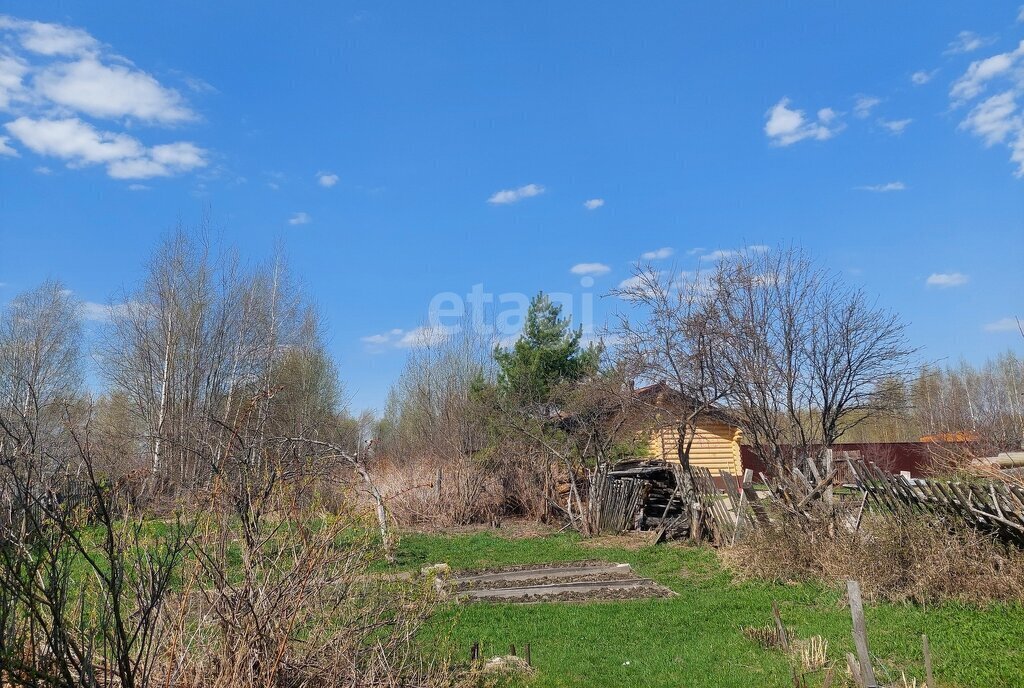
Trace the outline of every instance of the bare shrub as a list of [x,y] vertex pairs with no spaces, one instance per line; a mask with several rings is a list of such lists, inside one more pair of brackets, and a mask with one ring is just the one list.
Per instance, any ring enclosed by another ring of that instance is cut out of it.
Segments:
[[724,560],[742,577],[777,581],[820,580],[835,583],[854,578],[860,582],[866,596],[894,602],[931,603],[950,600],[974,604],[1024,601],[1024,553],[970,528],[926,518],[883,518],[866,516],[859,531],[851,533],[843,530],[831,535],[822,529],[810,532],[785,525],[759,528],[745,541],[723,552]]
[[476,523],[489,523],[498,519],[504,507],[505,491],[498,474],[483,463],[472,458],[455,456],[444,459],[426,457],[402,467],[386,460],[376,462],[371,470],[374,482],[379,488],[395,521],[402,525],[446,527]]
[[371,526],[352,512],[336,516],[297,507],[282,493],[282,501],[253,532],[231,517],[215,516],[203,520],[193,544],[194,567],[185,573],[185,590],[175,605],[174,626],[179,631],[165,641],[163,662],[172,685],[200,688],[233,688],[275,685],[333,687],[434,685],[447,679],[445,664],[434,664],[421,651],[415,637],[438,600],[433,580],[400,581],[370,574],[370,566],[384,557]]
[[0,531],[0,666],[5,669],[4,686],[66,685],[144,687],[157,669],[158,642],[164,630],[163,609],[190,536],[184,524],[175,521],[161,533],[153,532],[142,517],[120,510],[117,497],[94,470],[89,425],[77,426],[69,409],[65,414],[65,432],[76,452],[59,456],[62,466],[75,461],[85,491],[82,502],[67,501],[60,496],[60,481],[33,466],[31,454],[0,454],[0,485],[20,506]]

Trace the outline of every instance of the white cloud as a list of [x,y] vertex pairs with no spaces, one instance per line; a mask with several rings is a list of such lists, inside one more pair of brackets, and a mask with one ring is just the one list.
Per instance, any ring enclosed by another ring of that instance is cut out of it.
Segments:
[[444,343],[453,334],[449,328],[439,325],[426,325],[407,330],[400,328],[394,328],[386,332],[361,337],[360,341],[367,345],[369,350],[378,353],[390,348],[402,349],[417,348]]
[[957,272],[950,273],[932,273],[926,280],[926,285],[944,288],[951,287],[956,287],[964,285],[968,283],[969,279],[967,275]]
[[150,190],[152,187],[146,185],[137,183],[135,183],[128,185],[128,189],[132,191],[143,191]]
[[1014,51],[999,54],[980,60],[972,62],[965,73],[951,86],[950,97],[957,103],[961,103],[977,96],[982,92],[989,81],[1009,73],[1018,63],[1024,55],[1024,39]]
[[14,55],[6,55],[0,54],[0,110],[6,110],[11,106],[12,101],[23,100],[27,97],[27,92],[23,83],[23,78],[29,72],[29,67],[26,61]]
[[135,139],[127,135],[99,131],[92,126],[76,118],[57,120],[35,119],[21,117],[5,125],[6,129],[25,146],[36,153],[53,156],[72,161],[76,165],[94,164],[141,157],[144,153],[144,147]]
[[720,249],[705,253],[699,256],[699,261],[714,262],[734,257],[745,254],[764,253],[770,251],[770,247],[766,245],[750,245],[740,249]]
[[136,139],[126,134],[101,131],[77,118],[55,120],[20,117],[4,126],[20,143],[36,153],[56,157],[67,161],[69,167],[75,168],[95,164],[106,164],[109,176],[120,179],[133,179],[166,176],[206,166],[205,151],[189,142],[179,142],[146,148]]
[[399,348],[418,348],[440,344],[446,341],[450,335],[448,328],[441,326],[422,326],[401,334],[396,344]]
[[[149,146],[124,130],[137,120],[152,125],[177,125],[198,119],[181,94],[121,55],[116,54],[83,29],[59,24],[29,21],[0,14],[0,84],[0,110],[12,112],[16,118],[5,125],[9,133],[35,153],[64,159],[71,168],[103,163],[112,178],[147,178],[177,174],[207,166],[207,152],[189,141]],[[112,121],[109,125],[99,126],[83,121],[82,116]]]
[[5,136],[0,136],[0,156],[19,157],[19,152],[8,144],[9,137]]
[[854,108],[854,116],[863,119],[869,117],[872,111],[877,105],[881,103],[881,99],[877,97],[865,95],[860,95],[856,97]]
[[931,81],[938,72],[938,68],[930,71],[924,70],[920,70],[913,73],[910,78],[912,83],[918,86],[926,84]]
[[635,289],[641,287],[644,282],[644,278],[638,274],[621,281],[618,286],[618,289],[623,290]]
[[988,323],[984,325],[984,330],[988,332],[1020,332],[1020,324],[1016,318],[1010,317],[1007,317]]
[[333,187],[339,180],[339,176],[331,173],[321,171],[316,173],[317,180],[320,185],[326,188]]
[[973,108],[960,126],[983,139],[986,146],[990,146],[1006,141],[1007,137],[1021,128],[1021,119],[1017,112],[1017,105],[1014,91],[1006,92],[990,97]]
[[311,222],[312,220],[311,216],[305,212],[297,212],[288,220],[288,224],[294,226],[307,224]]
[[47,56],[79,56],[91,53],[99,47],[98,41],[82,29],[55,24],[33,21],[25,21],[6,16],[0,16],[0,30],[11,30],[17,35],[22,46],[29,51]]
[[888,120],[880,119],[878,123],[894,135],[902,134],[905,129],[913,122],[913,118],[904,118],[906,119],[894,120]]
[[876,192],[883,192],[902,191],[907,188],[903,182],[899,181],[895,181],[887,183],[872,185],[867,185],[856,187],[857,190]]
[[605,204],[604,200],[600,198],[595,198],[584,201],[583,205],[586,209],[590,210],[594,210],[601,207]]
[[97,117],[106,118],[135,117],[143,121],[170,124],[195,119],[195,115],[185,106],[182,98],[177,91],[161,86],[158,81],[147,73],[118,64],[106,65],[91,57],[68,64],[60,64],[44,69],[34,80],[39,93],[52,102]]
[[998,82],[1002,91],[975,104],[958,127],[980,138],[987,148],[1000,143],[1010,148],[1010,159],[1016,166],[1015,175],[1024,178],[1024,117],[1018,107],[1018,98],[1024,97],[1024,39],[1015,50],[995,55],[972,63],[962,77],[955,82],[949,94],[953,107],[960,106],[981,94],[990,84]]
[[99,322],[107,322],[116,315],[125,312],[130,308],[128,304],[106,304],[87,301],[79,303],[79,312],[82,318],[88,321]]
[[517,202],[525,198],[533,197],[541,194],[545,192],[545,188],[537,184],[530,184],[514,189],[501,190],[495,193],[488,199],[488,203],[495,204],[509,204]]
[[38,174],[46,176],[50,175],[53,173],[52,169],[46,166],[38,166],[33,169]]
[[837,115],[831,108],[824,108],[818,111],[816,120],[808,120],[804,111],[789,108],[790,99],[784,97],[766,113],[766,123],[763,129],[773,145],[787,146],[805,139],[827,140],[843,129],[841,122],[835,122]]
[[1017,17],[1017,22],[1020,23],[1024,23],[1024,5],[1022,5],[1019,9]]
[[585,275],[598,276],[606,274],[612,270],[607,264],[592,262],[590,263],[581,263],[574,265],[570,268],[570,273],[578,275]]
[[965,30],[960,32],[954,40],[950,42],[945,52],[947,54],[959,54],[972,52],[993,42],[992,38],[983,37],[972,31]]
[[643,260],[661,260],[672,256],[674,252],[674,249],[670,247],[665,247],[645,252],[640,255]]

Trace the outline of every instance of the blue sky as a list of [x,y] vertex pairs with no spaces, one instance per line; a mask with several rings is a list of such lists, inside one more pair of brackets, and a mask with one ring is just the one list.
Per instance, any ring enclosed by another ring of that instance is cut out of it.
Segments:
[[[0,300],[51,276],[62,279],[84,302],[106,304],[139,279],[148,252],[178,220],[192,225],[207,211],[223,237],[256,262],[283,243],[293,267],[326,316],[330,341],[355,408],[380,406],[439,293],[532,294],[541,289],[572,294],[578,316],[591,296],[597,325],[621,305],[604,294],[630,276],[630,265],[648,251],[683,270],[713,263],[716,253],[753,245],[800,244],[910,321],[910,336],[927,360],[978,360],[1023,343],[1008,319],[1024,315],[1024,13],[1019,2],[881,3],[724,3],[306,3],[301,12],[284,3],[46,3],[6,1],[0,41]],[[105,310],[92,305],[85,314],[101,319]]]

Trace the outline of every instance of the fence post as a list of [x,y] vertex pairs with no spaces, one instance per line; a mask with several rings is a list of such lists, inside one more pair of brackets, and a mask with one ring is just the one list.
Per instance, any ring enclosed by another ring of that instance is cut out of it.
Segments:
[[860,590],[858,582],[854,580],[847,580],[847,588],[853,626],[853,635],[860,665],[860,672],[865,688],[877,688],[877,684],[871,663],[867,639],[866,627]]
[[931,652],[929,640],[927,634],[922,634],[922,639],[926,681],[928,688],[934,688],[934,683]]

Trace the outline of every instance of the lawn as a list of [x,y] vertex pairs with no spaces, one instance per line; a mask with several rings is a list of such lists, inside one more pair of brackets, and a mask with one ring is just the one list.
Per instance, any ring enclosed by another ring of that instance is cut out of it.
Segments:
[[[446,607],[433,621],[426,640],[448,649],[457,660],[466,657],[471,643],[480,640],[485,656],[507,653],[508,645],[530,643],[536,674],[528,685],[541,687],[662,686],[792,686],[788,664],[780,651],[763,649],[742,634],[741,627],[768,623],[772,601],[778,602],[784,622],[802,638],[820,634],[828,640],[830,657],[837,660],[853,649],[849,615],[841,590],[806,584],[735,583],[710,549],[673,545],[627,549],[618,538],[596,547],[571,534],[507,539],[495,531],[464,535],[405,534],[401,540],[397,567],[407,569],[445,561],[455,569],[542,562],[593,559],[628,562],[640,573],[674,589],[680,596],[671,599],[577,604],[558,603],[523,605],[481,603]],[[923,680],[921,633],[929,634],[938,686],[1024,686],[1024,609],[1015,605],[981,609],[952,605],[929,607],[867,603],[866,613],[870,645],[879,665],[905,670],[908,676]]]

